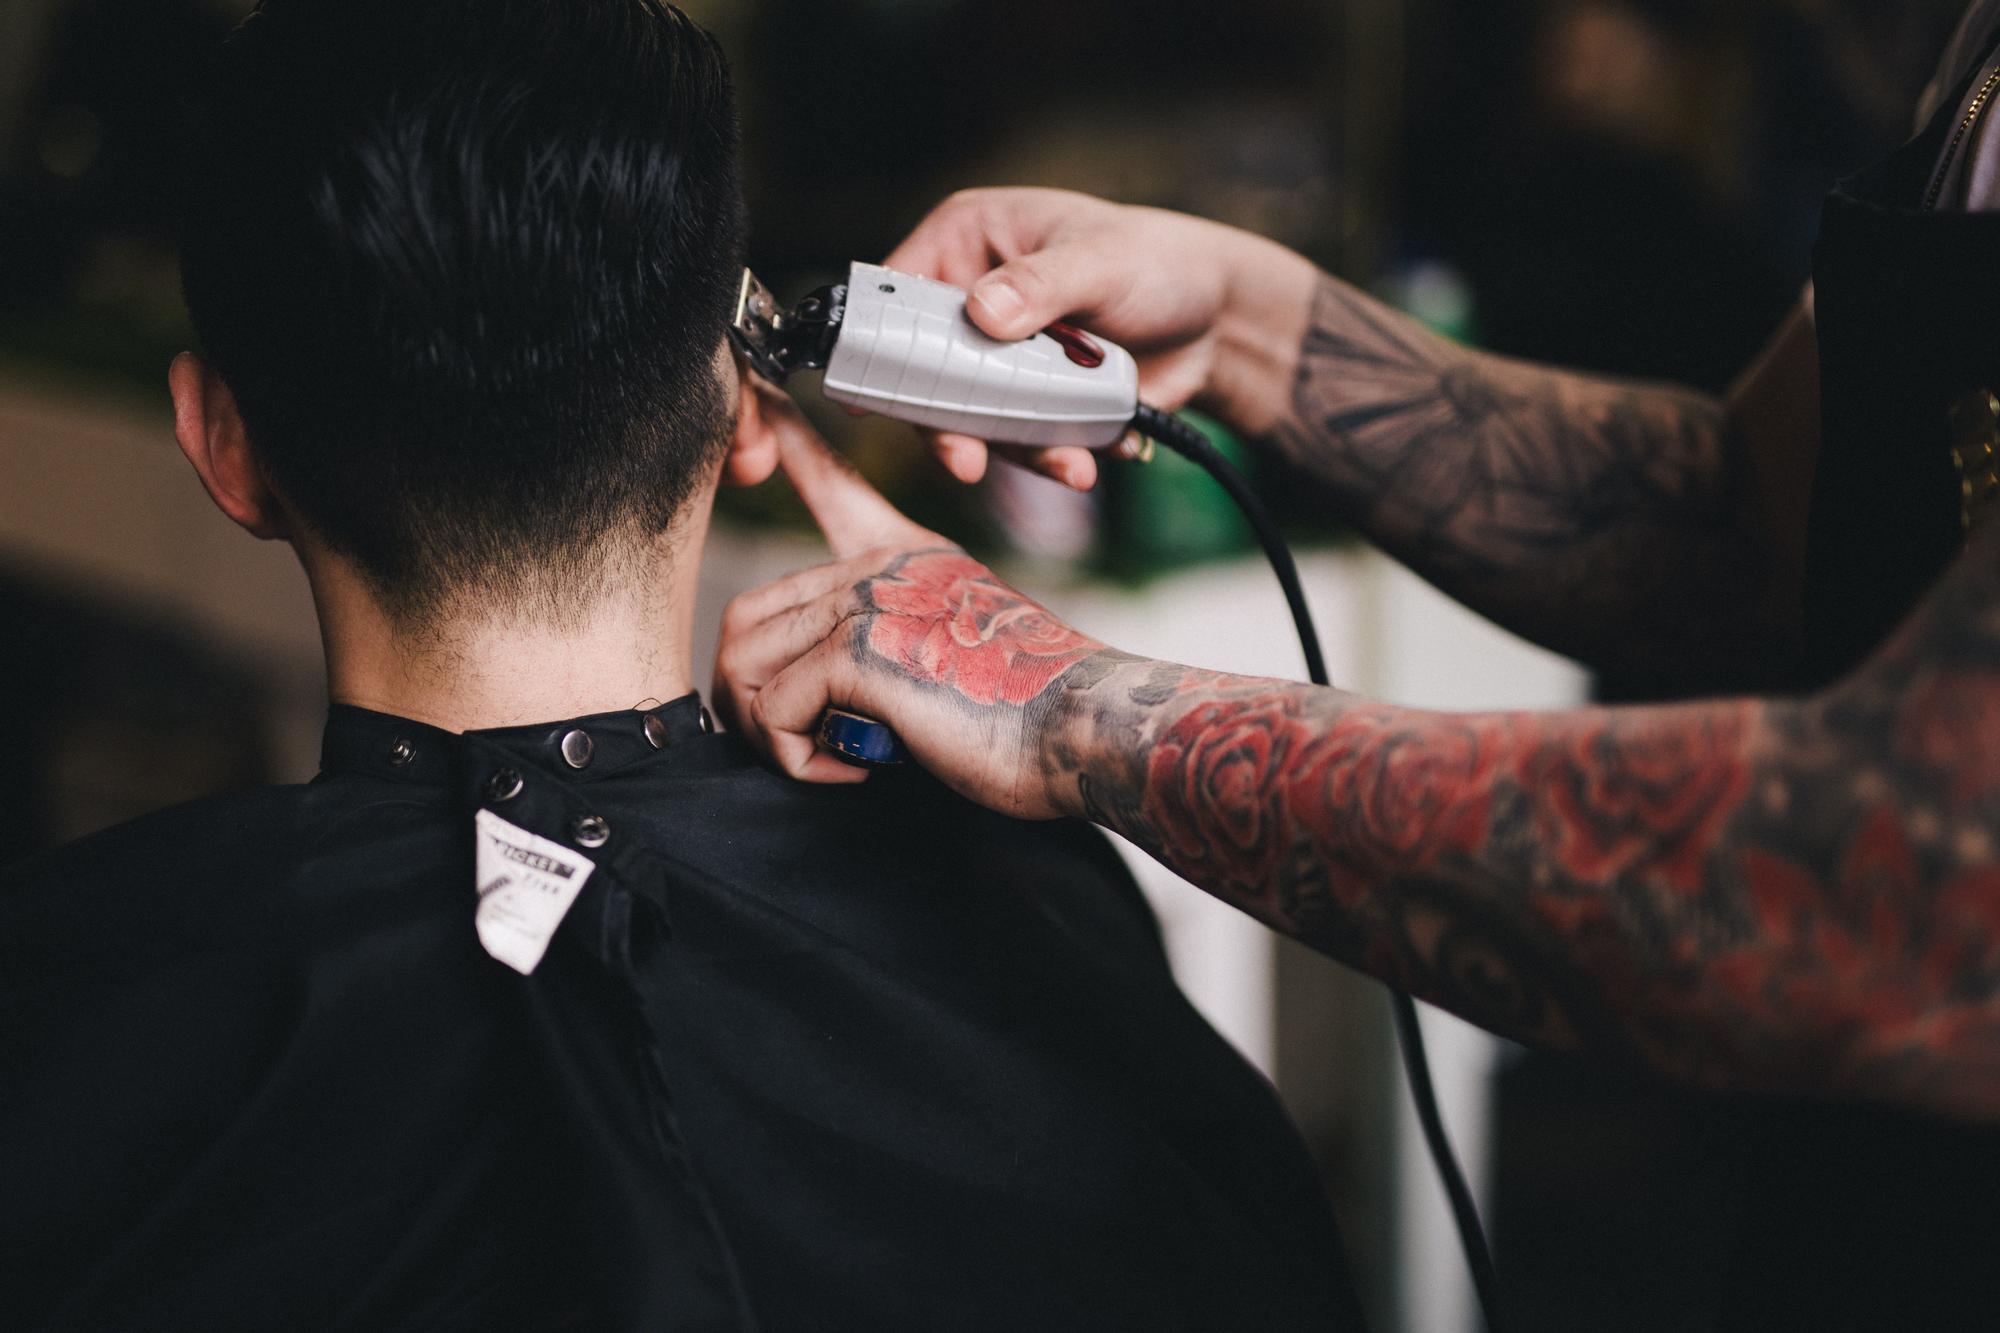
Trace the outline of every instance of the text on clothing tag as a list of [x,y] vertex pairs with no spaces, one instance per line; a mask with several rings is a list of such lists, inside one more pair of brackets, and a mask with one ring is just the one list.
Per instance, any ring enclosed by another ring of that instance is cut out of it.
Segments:
[[477,907],[476,928],[481,944],[491,956],[525,975],[531,974],[546,953],[551,938],[594,869],[594,862],[574,850],[526,831],[484,808],[475,814]]

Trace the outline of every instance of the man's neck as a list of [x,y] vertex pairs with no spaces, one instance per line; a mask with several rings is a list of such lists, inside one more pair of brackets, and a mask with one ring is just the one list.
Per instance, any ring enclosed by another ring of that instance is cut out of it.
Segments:
[[690,644],[700,536],[669,560],[664,539],[658,558],[632,560],[593,589],[592,601],[555,626],[513,607],[467,604],[416,627],[398,626],[344,561],[305,558],[322,625],[331,700],[415,720],[456,732],[548,721],[633,707],[648,700],[671,700],[693,689]]

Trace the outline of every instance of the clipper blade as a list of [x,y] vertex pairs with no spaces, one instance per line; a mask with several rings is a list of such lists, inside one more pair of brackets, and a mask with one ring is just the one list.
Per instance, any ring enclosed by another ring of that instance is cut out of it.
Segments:
[[781,387],[794,371],[826,367],[838,337],[845,310],[845,286],[825,286],[803,298],[794,310],[783,309],[752,271],[745,268],[730,329],[731,338],[759,375]]
[[783,317],[770,293],[752,271],[745,267],[730,328],[731,339],[758,373],[775,384],[782,386],[790,373],[780,349],[780,333]]

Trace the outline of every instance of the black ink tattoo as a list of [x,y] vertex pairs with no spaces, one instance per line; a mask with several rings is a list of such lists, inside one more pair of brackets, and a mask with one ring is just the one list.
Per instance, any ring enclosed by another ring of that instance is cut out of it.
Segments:
[[1790,648],[1758,586],[1770,563],[1736,514],[1738,450],[1723,403],[1678,389],[1590,379],[1470,351],[1431,334],[1335,279],[1323,278],[1300,357],[1290,417],[1275,432],[1276,449],[1324,487],[1341,513],[1368,537],[1448,592],[1520,633],[1596,666],[1674,677],[1690,685],[1753,684],[1783,677]]

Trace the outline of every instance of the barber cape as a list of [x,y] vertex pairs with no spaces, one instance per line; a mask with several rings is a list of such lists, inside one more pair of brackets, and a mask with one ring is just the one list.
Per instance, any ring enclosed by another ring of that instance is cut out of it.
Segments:
[[1085,825],[1011,823],[960,801],[919,773],[880,775],[860,788],[807,788],[765,772],[733,738],[709,733],[693,696],[662,708],[460,736],[352,707],[332,709],[318,781],[206,800],[104,833],[7,875],[0,894],[0,1325],[10,1329],[1333,1329],[1359,1326],[1337,1234],[1308,1156],[1266,1084],[1189,1007],[1170,979],[1152,918],[1106,840]]

